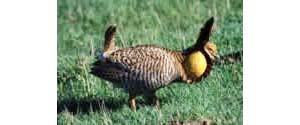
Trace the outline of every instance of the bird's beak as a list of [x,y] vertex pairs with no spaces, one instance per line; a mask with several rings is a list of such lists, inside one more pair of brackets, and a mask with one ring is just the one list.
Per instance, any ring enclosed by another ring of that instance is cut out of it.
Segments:
[[218,54],[215,56],[215,60],[219,60],[220,59],[220,55]]

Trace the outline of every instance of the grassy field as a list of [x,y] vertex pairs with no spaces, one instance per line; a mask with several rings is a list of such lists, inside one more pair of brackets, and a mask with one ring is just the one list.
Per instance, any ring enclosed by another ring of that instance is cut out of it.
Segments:
[[58,124],[69,125],[79,125],[84,124],[89,125],[108,124],[159,124],[174,120],[187,121],[192,121],[203,118],[212,119],[221,125],[242,124],[243,114],[243,69],[242,62],[234,64],[230,64],[216,65],[210,76],[197,84],[192,85],[175,83],[158,91],[157,95],[160,100],[161,105],[159,110],[147,105],[142,97],[137,98],[138,108],[136,112],[132,112],[128,105],[128,95],[120,89],[113,88],[110,83],[95,77],[89,74],[89,68],[97,52],[103,48],[103,39],[104,32],[110,24],[117,24],[118,28],[116,39],[117,44],[122,47],[127,47],[142,44],[155,44],[172,49],[181,50],[195,43],[200,28],[205,21],[212,16],[216,16],[216,29],[211,39],[218,47],[220,55],[242,50],[243,42],[242,0],[129,0],[58,0],[58,24],[57,91],[58,103],[57,120]]

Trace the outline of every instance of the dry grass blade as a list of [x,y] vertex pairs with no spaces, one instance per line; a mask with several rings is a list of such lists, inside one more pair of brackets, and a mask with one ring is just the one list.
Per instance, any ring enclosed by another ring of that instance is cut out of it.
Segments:
[[219,60],[216,61],[217,66],[218,65],[223,64],[230,64],[237,63],[241,61],[242,61],[243,50],[242,50],[235,52],[231,53],[221,56]]

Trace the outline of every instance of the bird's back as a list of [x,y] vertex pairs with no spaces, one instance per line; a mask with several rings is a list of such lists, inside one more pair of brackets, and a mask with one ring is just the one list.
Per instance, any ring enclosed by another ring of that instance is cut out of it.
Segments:
[[112,82],[117,86],[125,89],[125,90],[139,94],[149,91],[153,91],[166,85],[179,78],[180,76],[180,72],[177,58],[173,55],[180,54],[179,52],[175,52],[167,49],[152,45],[141,45],[139,46],[119,49],[113,52],[97,62],[93,65],[92,72],[95,75]]

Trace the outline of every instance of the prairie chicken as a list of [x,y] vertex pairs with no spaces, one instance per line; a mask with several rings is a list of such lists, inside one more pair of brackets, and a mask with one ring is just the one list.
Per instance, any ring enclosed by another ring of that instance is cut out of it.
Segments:
[[199,81],[210,73],[215,59],[218,55],[216,45],[210,42],[209,39],[214,21],[212,16],[204,25],[201,29],[197,42],[192,46],[182,51],[176,51],[154,45],[141,45],[125,48],[116,47],[115,42],[116,26],[111,26],[106,30],[105,35],[104,50],[99,56],[97,61],[92,65],[91,72],[94,75],[111,82],[117,87],[122,88],[129,93],[129,100],[131,108],[134,110],[136,109],[135,100],[135,96],[144,95],[149,103],[158,105],[158,101],[155,95],[156,90],[175,82],[180,82],[193,83]]

